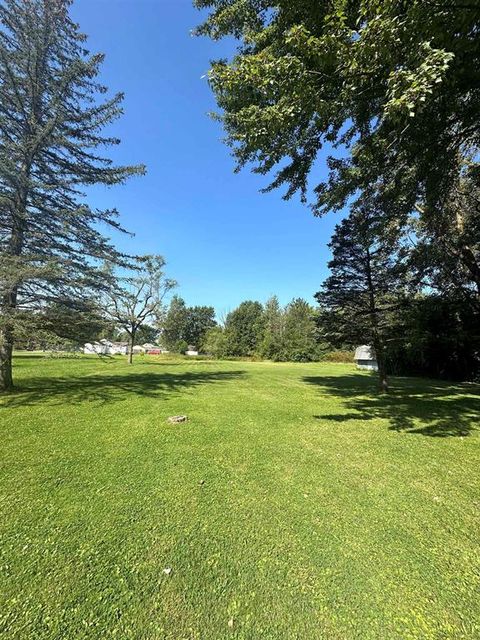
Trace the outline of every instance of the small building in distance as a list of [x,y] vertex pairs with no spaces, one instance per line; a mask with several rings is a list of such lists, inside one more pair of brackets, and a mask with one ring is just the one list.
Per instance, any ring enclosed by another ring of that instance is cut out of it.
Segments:
[[358,368],[376,371],[378,370],[378,365],[373,347],[366,345],[361,345],[355,349],[354,359]]
[[199,354],[199,353],[195,346],[191,345],[189,345],[187,350],[185,353],[185,355],[190,356],[198,356]]
[[135,345],[132,350],[134,354],[145,354],[145,348],[141,345]]
[[156,355],[167,354],[170,352],[163,347],[163,346],[156,344],[148,343],[143,344],[144,352],[148,355]]
[[104,339],[91,343],[86,343],[84,346],[84,354],[111,355],[118,355],[116,354],[126,355],[128,352],[128,344],[121,342],[114,342]]

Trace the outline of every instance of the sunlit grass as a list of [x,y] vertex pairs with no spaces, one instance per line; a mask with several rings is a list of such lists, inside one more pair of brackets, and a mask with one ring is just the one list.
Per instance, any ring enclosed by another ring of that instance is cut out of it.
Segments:
[[[375,395],[375,379],[349,365],[192,361],[139,357],[131,368],[120,358],[104,360],[93,357],[65,361],[26,355],[16,357],[17,391],[0,401],[2,515],[0,632],[5,639],[109,638],[162,640],[291,639],[363,640],[474,639],[480,637],[479,558],[480,483],[478,479],[480,398],[478,387],[412,379],[395,379],[393,396],[384,399]],[[170,425],[165,420],[173,414],[188,414],[188,423]]]

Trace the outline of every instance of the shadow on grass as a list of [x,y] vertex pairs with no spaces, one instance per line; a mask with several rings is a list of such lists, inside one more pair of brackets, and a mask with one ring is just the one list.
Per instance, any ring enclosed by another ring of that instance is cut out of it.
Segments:
[[389,421],[391,430],[404,431],[413,434],[436,437],[449,437],[468,436],[480,423],[480,389],[478,385],[470,384],[451,384],[417,378],[397,378],[393,380],[391,393],[386,395],[378,394],[376,389],[377,383],[376,375],[350,374],[336,377],[304,377],[303,382],[317,386],[324,393],[340,397],[348,413],[316,415],[317,419],[340,422],[352,420],[367,421],[377,419],[385,419]]
[[234,380],[243,375],[245,371],[210,371],[162,373],[153,372],[149,373],[114,374],[58,377],[54,378],[46,377],[32,377],[22,380],[21,385],[10,395],[4,398],[3,408],[18,406],[36,405],[40,403],[57,404],[71,404],[83,402],[91,402],[104,403],[124,401],[130,398],[132,394],[145,397],[159,398],[166,394],[180,391],[201,385]]

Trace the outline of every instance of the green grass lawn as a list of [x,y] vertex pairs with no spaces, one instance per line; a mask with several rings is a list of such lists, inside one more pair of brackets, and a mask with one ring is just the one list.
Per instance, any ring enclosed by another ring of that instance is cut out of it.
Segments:
[[[4,639],[136,639],[367,640],[480,639],[479,528],[480,387],[414,379],[394,379],[392,396],[383,399],[375,394],[375,379],[349,365],[179,361],[139,357],[131,368],[121,359],[82,358],[58,360],[29,355],[16,356],[17,392],[0,400],[1,450],[1,572],[0,633]],[[172,414],[188,414],[189,422],[171,426],[165,419]]]

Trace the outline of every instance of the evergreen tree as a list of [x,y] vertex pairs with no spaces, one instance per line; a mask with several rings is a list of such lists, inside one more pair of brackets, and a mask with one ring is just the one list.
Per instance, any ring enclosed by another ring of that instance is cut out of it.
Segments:
[[106,88],[96,80],[103,58],[102,54],[90,55],[85,48],[85,38],[68,15],[70,0],[4,0],[0,8],[0,202],[0,390],[12,389],[12,355],[16,317],[24,310],[40,310],[49,303],[68,304],[73,308],[94,290],[102,290],[109,284],[99,266],[104,260],[120,262],[124,259],[100,232],[100,225],[120,229],[115,210],[91,209],[84,201],[81,187],[98,184],[111,185],[121,183],[130,176],[143,172],[143,167],[115,167],[108,158],[101,156],[100,148],[119,143],[116,139],[102,135],[102,129],[121,115],[122,93],[105,99]]
[[391,314],[404,300],[407,284],[407,271],[404,251],[399,232],[395,224],[388,224],[384,213],[375,203],[373,199],[367,199],[357,208],[353,209],[348,217],[337,226],[330,245],[333,257],[329,264],[331,274],[326,280],[316,298],[331,317],[331,332],[336,339],[348,344],[372,344],[378,364],[380,388],[382,392],[388,391],[385,350],[394,322]]
[[60,305],[54,303],[44,308],[41,313],[24,311],[17,313],[14,334],[15,343],[20,348],[33,348],[35,344],[39,349],[46,345],[66,341],[77,346],[98,339],[99,335],[107,329],[108,325],[104,317],[99,311],[98,306],[92,303],[80,309],[78,304],[73,308]]

